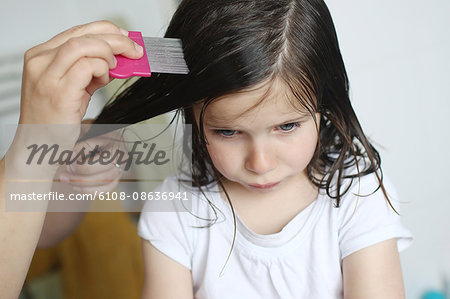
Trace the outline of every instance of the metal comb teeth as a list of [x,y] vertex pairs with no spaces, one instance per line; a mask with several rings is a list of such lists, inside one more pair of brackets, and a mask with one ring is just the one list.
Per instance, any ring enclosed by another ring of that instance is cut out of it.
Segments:
[[147,51],[147,56],[151,71],[155,73],[189,74],[189,70],[184,59],[182,44],[180,39],[172,38],[146,37],[143,37],[144,44]]

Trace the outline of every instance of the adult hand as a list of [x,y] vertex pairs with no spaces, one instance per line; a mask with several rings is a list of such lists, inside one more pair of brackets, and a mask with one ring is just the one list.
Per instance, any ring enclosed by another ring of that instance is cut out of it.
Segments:
[[[101,192],[108,192],[114,190],[123,174],[125,165],[123,165],[129,157],[123,140],[117,130],[113,132],[79,142],[75,146],[73,152],[73,157],[79,157],[75,162],[60,168],[57,174],[56,179],[62,182],[67,183],[77,192],[93,194]],[[83,125],[83,132],[90,128]]]
[[108,21],[98,21],[83,25],[77,26],[59,34],[50,40],[27,51],[24,58],[24,67],[22,87],[20,124],[79,124],[85,113],[89,102],[94,91],[110,82],[109,69],[115,68],[117,62],[114,56],[119,54],[134,59],[140,58],[143,54],[142,48],[129,39],[127,31],[120,28]]

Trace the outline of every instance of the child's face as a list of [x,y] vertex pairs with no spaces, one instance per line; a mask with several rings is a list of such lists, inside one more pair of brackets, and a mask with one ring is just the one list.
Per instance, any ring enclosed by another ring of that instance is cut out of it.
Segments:
[[[288,100],[285,95],[290,93],[285,86],[275,81],[270,91],[265,98],[261,100],[268,89],[268,85],[260,85],[257,89],[225,96],[213,101],[206,109],[203,121],[208,150],[215,168],[231,183],[252,192],[273,192],[299,180],[306,180],[306,168],[313,157],[317,142],[318,135],[314,120],[308,112],[300,112],[301,108],[296,99]],[[202,104],[194,106],[194,112],[198,123]],[[318,121],[321,115],[316,114]],[[294,110],[293,105],[299,108]]]

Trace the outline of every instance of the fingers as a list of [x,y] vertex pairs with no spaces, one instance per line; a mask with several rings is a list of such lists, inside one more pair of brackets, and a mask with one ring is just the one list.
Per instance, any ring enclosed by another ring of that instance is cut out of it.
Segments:
[[99,39],[89,38],[84,36],[71,39],[59,47],[57,50],[51,65],[49,67],[47,72],[48,74],[58,78],[62,77],[71,66],[81,58],[87,57],[90,58],[100,58],[106,61],[111,69],[115,66],[114,56],[111,48],[106,41]]
[[109,70],[115,67],[117,63],[115,55],[121,55],[134,59],[142,57],[143,53],[128,36],[126,31],[107,21],[100,21],[74,27],[56,36],[50,40],[27,51],[24,58],[24,69],[22,83],[21,110],[20,123],[80,123],[87,109],[88,104],[94,91],[110,82]]
[[142,47],[126,36],[114,34],[97,34],[95,35],[87,35],[87,37],[95,38],[105,40],[111,47],[113,54],[117,55],[119,54],[127,57],[133,59],[138,59],[143,55],[143,51]]
[[107,62],[109,69],[115,68],[117,62],[114,55],[122,55],[134,59],[141,57],[143,53],[142,49],[137,49],[134,42],[127,37],[115,34],[107,34],[91,35],[92,34],[71,38],[57,49],[54,59],[48,68],[47,74],[55,78],[59,78],[63,77],[69,68],[73,65],[81,58],[99,58],[104,60]]
[[69,171],[60,173],[60,180],[64,182],[70,182],[71,185],[80,188],[88,188],[86,187],[99,188],[104,186],[108,186],[112,183],[117,183],[122,175],[123,170],[113,165],[108,170],[93,174],[89,175],[80,175],[76,173],[72,173]]
[[46,42],[39,45],[29,50],[28,55],[32,56],[39,52],[59,47],[70,39],[88,34],[116,34],[126,36],[128,36],[128,32],[125,30],[108,21],[97,21],[81,25],[75,26],[55,36],[51,39]]
[[[69,94],[74,94],[78,92],[82,92],[85,90],[91,95],[99,88],[104,86],[110,82],[109,72],[110,66],[104,59],[98,58],[81,58],[75,62],[63,76],[60,80],[61,84],[66,87],[66,92]],[[76,86],[73,82],[79,82]]]
[[[119,140],[119,136],[116,136],[112,133],[105,137],[99,137],[77,143],[74,149],[74,153],[77,153],[78,160],[66,167],[67,168],[59,173],[58,178],[61,182],[69,183],[77,191],[81,191],[88,193],[98,191],[111,191],[118,183],[124,172],[123,168],[117,166],[118,161],[123,161],[125,149],[124,144]],[[90,154],[88,156],[78,155],[82,153]]]
[[[87,181],[77,180],[71,181],[65,182],[69,184],[74,191],[81,193],[88,194],[93,194],[101,192],[111,192],[117,187],[120,180],[120,176],[115,179],[109,180],[103,180],[97,184],[92,184],[93,181],[87,183]],[[83,179],[86,180],[85,176]],[[61,182],[63,182],[62,179]]]
[[47,66],[51,65],[49,74],[53,74],[58,78],[73,64],[81,57],[101,58],[106,60],[111,68],[115,68],[115,60],[114,55],[122,55],[132,59],[142,58],[143,52],[142,48],[128,37],[128,32],[112,23],[107,21],[98,21],[82,25],[76,26],[57,35],[48,41],[42,44],[28,50],[25,54],[25,63],[37,56],[46,56],[46,65],[42,66],[42,59],[38,60],[41,65],[40,69],[44,70]]
[[59,173],[58,177],[59,181],[65,183],[69,184],[76,191],[86,193],[105,192],[109,192],[113,190],[118,184],[123,173],[123,170],[117,167],[112,164],[111,163],[105,171],[104,167],[100,172],[96,173],[90,174],[85,173],[79,174],[70,170],[63,171]]
[[97,186],[75,186],[73,187],[75,191],[86,194],[95,194],[97,191],[97,194],[100,194],[100,192],[110,192],[116,188],[118,184],[119,180],[120,179],[117,179],[105,185]]

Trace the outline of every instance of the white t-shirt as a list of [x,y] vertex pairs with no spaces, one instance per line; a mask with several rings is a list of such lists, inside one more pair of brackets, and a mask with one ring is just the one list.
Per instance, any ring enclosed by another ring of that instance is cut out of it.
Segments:
[[[212,185],[205,189],[205,195],[217,209],[211,208],[204,196],[195,189],[178,182],[175,177],[168,177],[157,190],[161,192],[187,192],[192,195],[192,205],[188,209],[184,201],[172,201],[170,205],[174,212],[150,212],[161,209],[161,202],[147,201],[141,214],[138,226],[138,233],[142,238],[150,241],[153,246],[180,264],[191,270],[194,289],[194,297],[198,299],[248,298],[301,298],[322,299],[343,297],[342,274],[342,260],[351,253],[384,240],[397,238],[399,251],[408,247],[412,241],[412,234],[401,225],[400,218],[391,208],[384,197],[381,188],[368,197],[358,197],[353,193],[364,195],[372,193],[378,185],[375,175],[362,176],[360,186],[355,178],[351,188],[341,199],[341,207],[335,208],[335,200],[327,196],[325,190],[320,190],[318,198],[297,215],[278,233],[267,235],[257,234],[246,227],[237,214],[236,239],[230,258],[226,263],[233,240],[233,218],[229,204],[219,196],[217,185]],[[394,188],[385,174],[383,182],[393,205],[398,212],[399,202]],[[215,219],[217,214],[217,221],[213,224],[207,219]],[[177,282],[173,281],[175,288]]]

